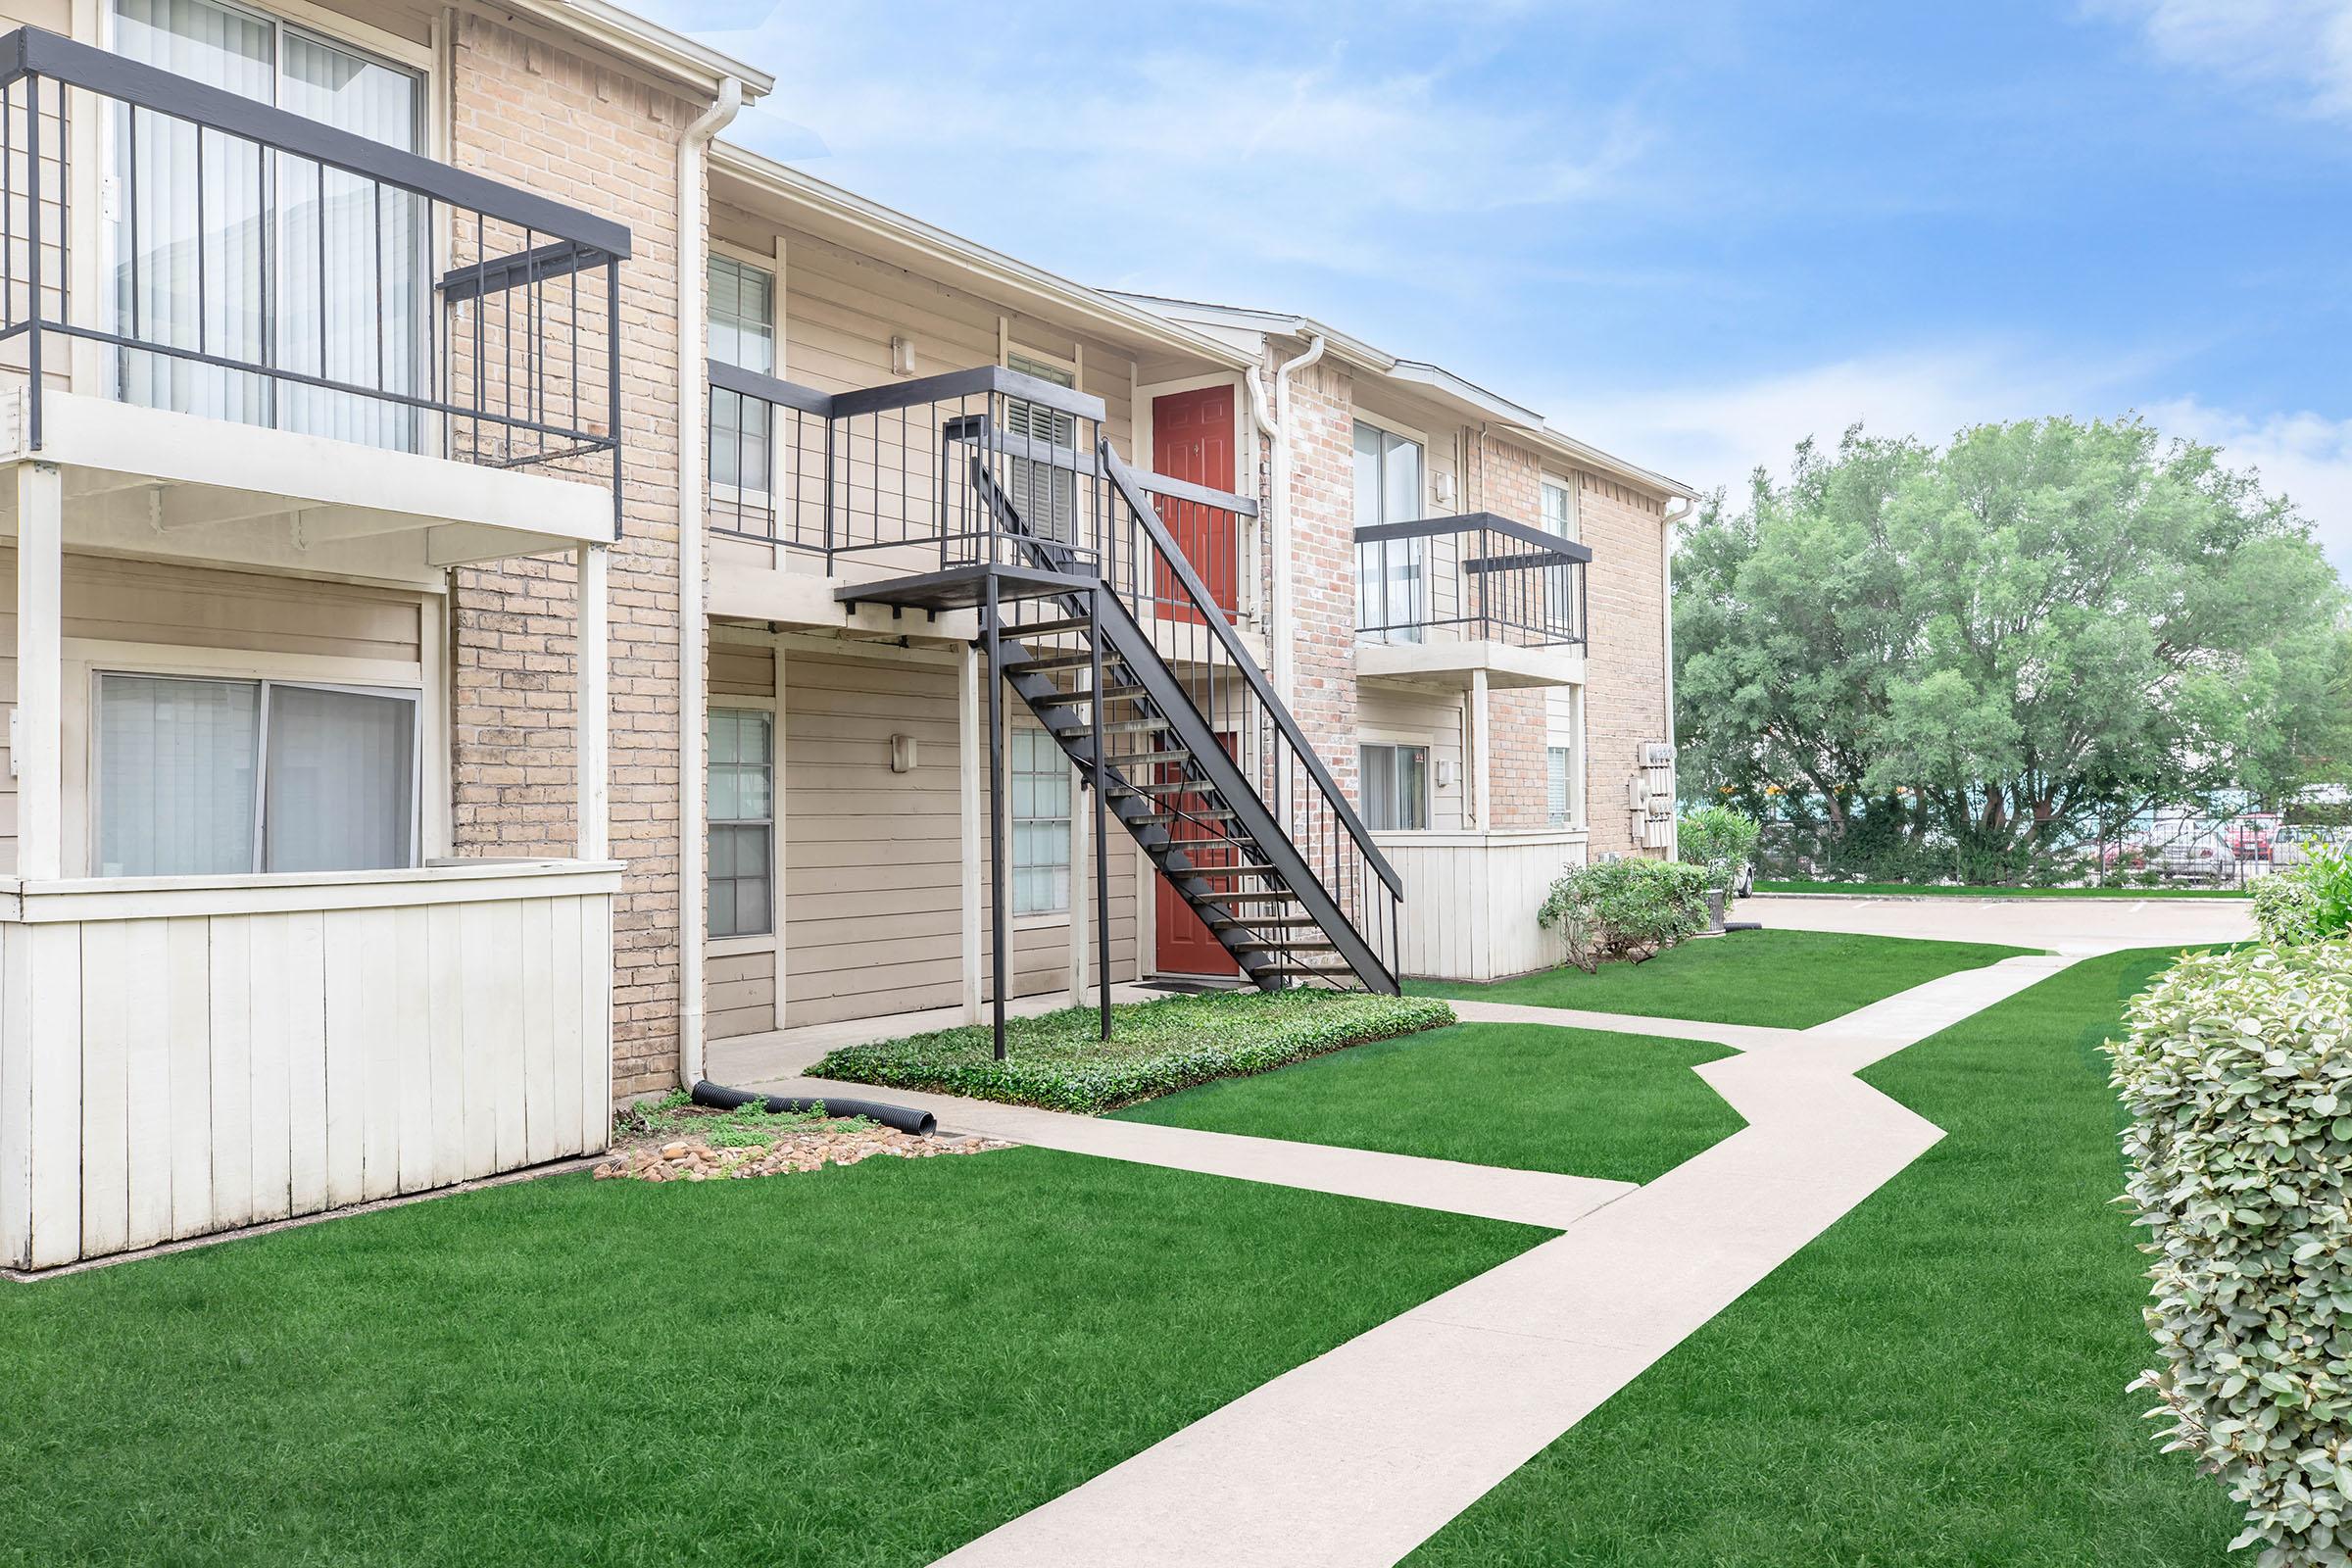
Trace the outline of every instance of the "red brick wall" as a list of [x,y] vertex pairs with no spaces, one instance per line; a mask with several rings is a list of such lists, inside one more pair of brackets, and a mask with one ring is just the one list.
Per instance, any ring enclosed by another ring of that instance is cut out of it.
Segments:
[[[1548,702],[1544,688],[1490,692],[1489,704],[1492,734],[1490,753],[1491,821],[1481,825],[1490,830],[1541,828],[1548,824],[1547,768]],[[1542,527],[1542,463],[1535,453],[1493,438],[1474,435],[1467,448],[1475,470],[1465,492],[1476,498],[1474,508],[1531,526]]]
[[[611,562],[612,854],[630,864],[614,919],[614,1093],[617,1097],[672,1083],[677,1063],[678,825],[676,339],[675,232],[677,148],[684,125],[701,109],[592,61],[461,11],[454,45],[452,162],[627,223],[634,253],[622,270],[624,523]],[[453,832],[460,855],[566,854],[573,841],[573,570],[567,559],[460,570],[453,587]],[[601,386],[602,342],[582,357]]]
[[1354,652],[1356,610],[1353,530],[1353,388],[1348,373],[1327,361],[1293,374],[1286,422],[1291,451],[1290,521],[1294,611],[1290,626],[1295,661],[1293,710],[1304,733],[1323,755],[1336,780],[1352,804],[1357,798],[1357,730]]
[[1579,499],[1583,539],[1594,551],[1588,585],[1590,614],[1586,722],[1589,815],[1592,856],[1636,852],[1627,801],[1628,783],[1638,768],[1640,744],[1667,738],[1665,645],[1663,612],[1665,562],[1661,503],[1595,475],[1583,474]]

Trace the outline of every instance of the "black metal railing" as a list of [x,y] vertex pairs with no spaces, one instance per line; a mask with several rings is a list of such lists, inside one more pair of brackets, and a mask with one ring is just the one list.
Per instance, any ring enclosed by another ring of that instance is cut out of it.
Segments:
[[1589,547],[1487,512],[1362,527],[1356,529],[1358,634],[1369,641],[1399,642],[1438,640],[1492,641],[1532,648],[1581,648],[1586,641]]
[[[625,225],[379,142],[36,27],[0,35],[0,353],[36,387],[67,373],[75,361],[60,344],[91,346],[111,396],[134,403],[499,466],[528,466],[611,483],[617,534],[621,492],[619,265],[631,252]],[[43,398],[29,399],[27,442],[40,447]]]
[[[1099,578],[1148,637],[1239,771],[1332,900],[1394,972],[1402,886],[1323,760],[1278,696],[1234,624],[1257,505],[1248,498],[1139,470],[1118,458],[1104,432],[1101,399],[1002,368],[990,367],[832,395],[715,362],[709,367],[711,401],[710,519],[714,530],[823,557],[829,575],[862,563],[900,575],[988,564]],[[1148,731],[1111,746],[1109,760],[1134,784],[1154,778]],[[1066,613],[1051,595],[1007,604],[1005,635],[1019,638],[1026,623]]]

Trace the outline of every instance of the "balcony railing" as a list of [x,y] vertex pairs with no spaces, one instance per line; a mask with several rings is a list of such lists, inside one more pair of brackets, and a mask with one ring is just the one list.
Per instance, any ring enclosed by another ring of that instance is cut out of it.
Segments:
[[1586,640],[1588,546],[1487,513],[1360,527],[1356,530],[1359,637],[1396,644],[1442,640],[1495,642],[1527,648],[1581,649]]
[[[860,560],[902,570],[1033,563],[1034,543],[1007,535],[996,511],[1002,498],[1053,543],[1067,546],[1070,564],[1135,584],[1160,605],[1162,618],[1183,618],[1173,583],[1137,561],[1096,559],[1127,536],[1104,521],[1122,505],[1098,457],[1104,410],[1101,399],[1005,368],[986,367],[830,395],[714,361],[710,364],[709,517],[718,531],[824,558],[828,574]],[[1161,475],[1134,472],[1172,538],[1224,610],[1235,611],[1246,579],[1252,501]]]
[[[621,494],[618,265],[631,253],[626,226],[272,106],[30,26],[0,36],[0,350],[35,386],[95,372],[106,394],[126,402],[497,466],[529,467],[612,484],[616,533]],[[41,446],[41,397],[29,400],[27,440]]]

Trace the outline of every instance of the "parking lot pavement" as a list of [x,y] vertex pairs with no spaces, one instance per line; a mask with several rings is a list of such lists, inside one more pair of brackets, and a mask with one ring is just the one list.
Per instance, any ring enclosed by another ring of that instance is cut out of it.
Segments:
[[2248,940],[2254,935],[2250,903],[2244,899],[2080,898],[2006,899],[1971,897],[1863,898],[1758,895],[1740,901],[1731,918],[1759,921],[1768,928],[1850,932],[1899,937],[1996,943],[2048,950],[2077,957],[2127,948],[2170,946],[2192,947]]

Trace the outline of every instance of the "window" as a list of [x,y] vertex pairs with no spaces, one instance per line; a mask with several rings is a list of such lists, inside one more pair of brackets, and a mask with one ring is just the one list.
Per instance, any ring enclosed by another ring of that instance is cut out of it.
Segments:
[[[1580,521],[1574,481],[1545,477],[1542,483],[1543,521],[1545,531],[1570,541],[1579,538]],[[1575,570],[1565,564],[1548,567],[1544,573],[1548,614],[1553,626],[1562,632],[1579,628],[1578,580]]]
[[[118,210],[112,218],[112,304],[118,333],[132,338],[406,395],[424,394],[427,202],[300,158],[256,159],[250,146],[225,135],[199,136],[193,122],[116,105],[111,122]],[[423,84],[416,75],[266,16],[214,0],[114,0],[112,45],[119,54],[403,151],[421,153]],[[251,372],[135,349],[120,349],[113,366],[123,401],[407,450],[417,446],[417,411],[352,394],[278,382]]]
[[[1373,632],[1377,640],[1418,642],[1427,613],[1426,538],[1393,538],[1357,546],[1358,627]],[[1359,420],[1353,432],[1354,522],[1357,529],[1417,520],[1424,516],[1421,444]]]
[[[1064,544],[1076,543],[1076,471],[1046,461],[1017,457],[1010,460],[1009,472],[1012,505],[1030,528],[1041,536]],[[1077,436],[1075,416],[1019,399],[1007,399],[1005,410],[1006,432],[1073,454]],[[1064,388],[1075,387],[1075,374],[1067,368],[1016,353],[1007,355],[1007,368]]]
[[1547,779],[1547,822],[1554,827],[1572,826],[1574,822],[1574,787],[1573,751],[1570,747],[1554,745],[1546,748]]
[[[708,264],[708,353],[710,360],[768,375],[775,372],[774,279],[769,271],[730,257],[713,255]],[[773,469],[771,446],[773,406],[736,393],[715,389],[711,393],[710,475],[712,486],[759,495],[767,494]]]
[[1545,476],[1542,483],[1543,521],[1545,531],[1569,540],[1578,539],[1580,525],[1575,491],[1570,481]]
[[1421,830],[1430,827],[1429,752],[1428,746],[1365,745],[1358,750],[1365,824],[1374,831]]
[[418,694],[366,688],[107,673],[97,678],[95,862],[105,876],[213,875],[397,868],[416,864],[418,782]]
[[764,710],[714,708],[710,710],[708,778],[709,808],[707,889],[708,932],[713,938],[772,933],[773,792],[772,715]]
[[1071,786],[1070,765],[1058,743],[1043,729],[1024,726],[1012,730],[1010,778],[1012,850],[1011,910],[1016,915],[1056,913],[1069,908]]

